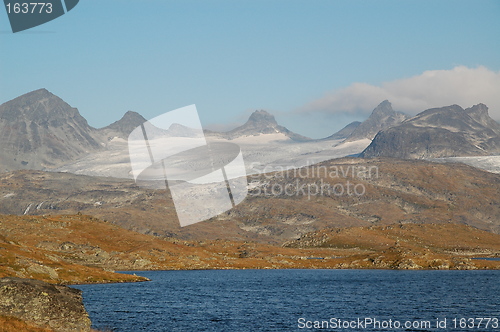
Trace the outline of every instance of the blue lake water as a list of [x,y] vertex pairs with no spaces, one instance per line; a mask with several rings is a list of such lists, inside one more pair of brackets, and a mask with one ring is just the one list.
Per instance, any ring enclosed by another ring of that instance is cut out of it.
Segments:
[[[381,331],[500,331],[500,271],[405,271],[383,270],[204,270],[200,271],[147,271],[135,273],[150,278],[150,282],[134,283],[72,286],[83,290],[84,302],[95,328],[104,330],[134,332],[139,331]],[[490,319],[487,329],[485,320],[480,321],[474,318]],[[475,320],[464,321],[467,317]]]

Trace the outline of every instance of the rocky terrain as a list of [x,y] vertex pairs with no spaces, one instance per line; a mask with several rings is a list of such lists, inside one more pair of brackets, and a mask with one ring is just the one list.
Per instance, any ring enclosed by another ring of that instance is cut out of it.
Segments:
[[362,152],[361,156],[369,158],[382,156],[398,158],[417,159],[466,156],[484,156],[500,153],[500,125],[489,117],[487,107],[483,104],[479,104],[464,110],[461,106],[455,105],[427,110],[396,126],[380,131],[375,137],[370,145]]
[[[341,263],[353,262],[360,255],[370,255],[381,252],[397,244],[410,250],[428,250],[433,255],[455,257],[498,257],[500,253],[500,235],[480,230],[469,226],[452,224],[414,224],[327,229],[305,234],[296,240],[286,241],[283,247],[251,241],[212,240],[188,241],[171,238],[161,238],[129,231],[89,216],[79,215],[35,216],[26,217],[2,216],[0,251],[1,256],[0,277],[14,277],[36,279],[57,284],[139,281],[146,281],[143,277],[112,272],[116,270],[155,270],[249,268],[316,268],[320,267],[339,268]],[[499,261],[474,261],[469,264],[481,268],[498,267]],[[313,257],[320,257],[328,260],[319,262]],[[397,268],[388,264],[385,268]]]
[[284,247],[304,248],[355,249],[366,252],[354,256],[357,258],[344,266],[350,268],[380,268],[403,269],[478,269],[478,264],[484,267],[500,268],[500,261],[493,261],[483,260],[477,258],[492,257],[500,258],[500,235],[479,230],[470,226],[447,224],[408,224],[402,225],[358,227],[339,229],[328,229],[306,234],[297,240],[284,243]]
[[47,328],[51,331],[60,332],[81,332],[90,331],[90,327],[91,323],[82,301],[82,291],[61,285],[53,285],[42,281],[12,277],[0,278],[0,317],[4,317],[8,324],[7,317],[14,317],[24,322],[28,322],[40,328]]
[[[0,277],[14,277],[36,279],[56,284],[139,281],[147,280],[139,276],[112,272],[116,270],[152,270],[266,268],[336,268],[347,267],[361,256],[370,257],[398,244],[410,250],[428,250],[430,256],[422,256],[422,260],[439,256],[445,258],[498,257],[500,253],[500,235],[480,230],[469,226],[452,224],[415,224],[328,229],[304,234],[297,240],[286,241],[284,246],[267,244],[251,241],[212,240],[188,241],[171,238],[161,238],[129,231],[89,216],[81,215],[59,216],[2,216],[0,239]],[[498,268],[500,262],[473,260],[468,264],[477,268]],[[368,265],[360,267],[387,268],[399,268],[390,264],[386,266],[378,265]],[[432,267],[427,265],[421,265],[422,269]]]

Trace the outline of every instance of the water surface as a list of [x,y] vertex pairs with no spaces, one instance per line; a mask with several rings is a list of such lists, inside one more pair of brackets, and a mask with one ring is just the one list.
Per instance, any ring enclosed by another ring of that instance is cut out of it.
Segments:
[[[200,271],[143,271],[136,274],[150,278],[152,282],[74,286],[84,291],[84,302],[95,328],[117,331],[299,331],[319,329],[298,328],[317,321],[326,321],[330,324],[332,318],[350,321],[369,318],[385,321],[413,322],[424,321],[432,322],[432,327],[404,329],[360,328],[343,329],[343,331],[464,331],[467,329],[453,328],[452,318],[482,317],[500,318],[500,271],[405,271],[383,270],[204,270]],[[446,318],[447,329],[436,329],[436,319]],[[470,329],[477,331],[500,331],[491,327],[487,329]],[[340,330],[334,328],[321,330]]]

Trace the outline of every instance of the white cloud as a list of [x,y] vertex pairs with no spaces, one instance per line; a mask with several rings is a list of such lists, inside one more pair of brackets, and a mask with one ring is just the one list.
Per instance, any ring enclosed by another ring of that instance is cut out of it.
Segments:
[[414,114],[430,108],[457,104],[465,108],[480,103],[486,104],[489,108],[490,116],[500,121],[500,72],[494,72],[483,66],[475,68],[470,68],[463,66],[458,66],[450,70],[436,70],[426,71],[416,76],[382,83],[379,87],[364,83],[355,83],[345,88],[328,93],[323,97],[313,101],[300,108],[301,112],[351,113],[370,112],[383,100],[388,99],[392,104],[394,109],[410,114]]

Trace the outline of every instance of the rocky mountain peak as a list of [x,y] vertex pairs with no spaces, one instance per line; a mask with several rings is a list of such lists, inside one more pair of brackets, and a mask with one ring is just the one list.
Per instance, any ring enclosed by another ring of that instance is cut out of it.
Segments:
[[117,137],[127,138],[130,133],[137,127],[147,121],[143,116],[136,112],[132,111],[127,111],[120,120],[117,121],[99,130],[109,137],[119,136]]
[[72,107],[60,98],[45,89],[40,89],[28,93],[0,105],[0,170],[4,171],[27,168],[36,169],[56,167],[60,163],[69,161],[101,148],[101,139],[94,128],[90,127],[85,119],[80,114],[77,109]]
[[481,103],[478,104],[466,109],[466,112],[470,114],[470,113],[474,113],[485,114],[489,115],[488,112],[488,108],[485,104]]
[[379,104],[372,112],[372,115],[381,114],[391,114],[395,112],[392,107],[392,104],[387,100],[385,100]]
[[353,141],[367,138],[372,139],[379,131],[399,124],[406,120],[408,116],[400,112],[394,111],[391,104],[388,100],[384,100],[373,110],[369,118],[356,127],[345,141]]
[[131,121],[136,119],[145,120],[139,113],[132,111],[128,110],[121,119],[123,121]]
[[247,122],[249,124],[251,124],[259,126],[277,126],[278,124],[273,115],[264,110],[257,110],[252,113]]
[[255,110],[250,116],[246,123],[230,131],[224,133],[204,132],[213,135],[217,135],[231,140],[239,137],[250,136],[257,136],[263,134],[282,134],[295,141],[307,141],[311,139],[300,135],[299,135],[278,124],[274,116],[265,110]]
[[496,133],[500,135],[500,124],[491,118],[488,111],[488,107],[484,104],[480,103],[464,110],[469,116],[477,122],[486,127],[492,130]]
[[51,121],[51,125],[60,125],[64,119],[73,119],[83,126],[88,126],[87,121],[81,116],[76,108],[73,108],[60,98],[43,88],[25,94],[3,104],[0,108],[0,118],[9,121],[25,121],[34,122],[41,125],[47,126],[46,122]]

